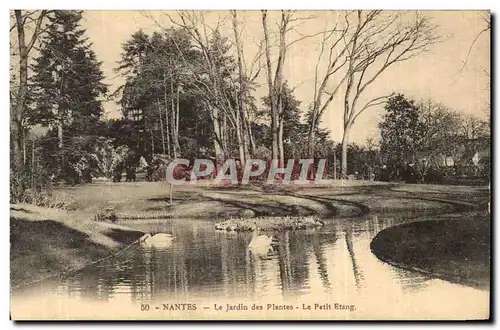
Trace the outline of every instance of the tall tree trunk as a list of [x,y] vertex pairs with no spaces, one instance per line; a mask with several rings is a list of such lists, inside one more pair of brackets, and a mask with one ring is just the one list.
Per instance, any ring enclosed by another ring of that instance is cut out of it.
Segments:
[[58,124],[58,128],[57,126],[58,132],[58,145],[60,150],[62,151],[64,145],[63,140],[63,126],[60,119],[60,122]]
[[272,159],[279,159],[278,142],[278,123],[277,102],[276,95],[273,82],[272,73],[271,61],[269,36],[267,24],[267,11],[263,9],[262,14],[262,20],[264,33],[265,47],[266,62],[267,72],[267,79],[270,102],[271,114],[271,122],[272,142],[272,146],[271,150],[272,154]]
[[227,140],[228,132],[227,123],[227,119],[226,115],[223,115],[222,127],[221,127],[219,136],[221,137],[222,147],[224,152],[224,156],[228,149]]
[[180,153],[179,134],[179,127],[180,99],[180,85],[177,85],[176,98],[176,115],[175,130],[174,143],[174,147],[176,154],[176,158],[178,157]]
[[[277,97],[277,119],[278,123],[277,127],[278,143],[278,156],[280,166],[284,166],[284,154],[283,133],[283,120],[284,122],[283,114],[284,108],[283,110],[282,95],[282,89],[280,84],[279,86],[279,91]],[[281,75],[279,75],[278,79],[275,79],[281,83]]]
[[336,152],[336,146],[333,151],[333,164],[334,162],[333,171],[333,177],[335,181],[337,178],[337,170],[336,165],[337,161]]
[[176,112],[175,107],[174,92],[174,88],[172,80],[170,83],[171,107],[171,127],[172,135],[173,151],[173,155],[176,160],[178,157],[176,145],[175,141],[177,133],[176,132],[176,121],[175,114]]
[[238,146],[239,155],[239,159],[241,163],[245,162],[246,157],[245,159],[244,145],[243,141],[241,123],[242,119],[241,112],[241,104],[240,100],[238,100],[239,106],[236,110],[236,114],[235,127],[236,135]]
[[164,75],[164,81],[165,85],[164,92],[164,97],[165,113],[166,133],[167,143],[167,147],[168,155],[170,156],[172,155],[171,151],[170,136],[169,117],[168,110],[168,105],[167,90],[165,74]]
[[251,123],[247,123],[248,133],[250,144],[250,152],[252,156],[252,158],[255,154],[256,147],[252,129],[251,127]]
[[[41,25],[48,11],[42,10],[37,19],[31,20],[36,22],[36,26],[30,29],[31,37],[26,43],[25,26],[27,23],[28,16],[23,17],[21,10],[14,10],[18,41],[19,69],[19,85],[17,93],[16,105],[10,108],[10,124],[13,159],[13,170],[18,173],[22,172],[24,168],[23,149],[24,140],[23,131],[23,122],[28,93],[28,58],[30,52],[41,33]],[[25,187],[23,183],[15,187],[14,196],[20,196],[23,192]]]
[[248,114],[245,110],[244,122],[245,124],[244,130],[245,128],[245,133],[247,137],[247,146],[249,155],[248,156],[249,158],[255,154],[255,148],[256,150],[255,144],[255,140],[253,134],[252,128],[248,118]]
[[313,114],[313,119],[311,125],[311,127],[309,132],[308,139],[307,154],[309,158],[314,158],[315,152],[315,136],[316,130],[315,117]]
[[237,130],[240,154],[240,161],[243,163],[249,157],[248,152],[248,147],[247,136],[248,132],[246,126],[245,106],[244,98],[246,91],[246,86],[244,70],[243,65],[243,52],[240,37],[238,30],[237,13],[236,11],[232,11],[233,17],[232,21],[236,47],[237,51],[238,75],[239,85],[238,94],[237,125]]
[[23,133],[23,164],[25,167],[26,163],[26,138]]
[[214,139],[213,138],[214,143],[214,147],[216,160],[216,172],[223,163],[225,159],[225,151],[223,143],[224,139],[221,128],[219,122],[218,109],[214,107],[209,106],[209,112],[213,127]]
[[[348,141],[348,137],[350,126],[350,121],[351,111],[354,111],[354,103],[351,108],[349,102],[349,97],[351,89],[353,85],[353,81],[352,77],[347,78],[347,83],[346,90],[344,96],[344,103],[343,126],[343,134],[341,150],[341,179],[347,179],[347,157]],[[349,70],[353,70],[350,67]]]
[[150,130],[151,143],[152,147],[152,157],[153,157],[155,153],[155,149],[154,138],[152,130]]
[[22,145],[23,145],[22,123],[23,115],[27,97],[28,89],[28,49],[25,41],[24,20],[21,13],[21,10],[15,10],[16,23],[18,37],[19,57],[19,87],[17,95],[17,103],[15,107],[11,107],[11,120],[10,124],[15,171],[22,171],[24,166],[23,159]]
[[168,111],[168,107],[166,107],[165,110],[165,118],[166,136],[167,153],[170,157],[172,154],[171,150],[170,133],[169,120]]
[[348,143],[349,127],[347,126],[344,130],[342,141],[342,146],[341,152],[342,150],[341,157],[341,178],[346,180],[347,176],[347,155]]
[[284,121],[285,120],[281,119],[279,125],[278,137],[279,153],[279,162],[280,166],[284,166],[285,165],[284,158],[284,146],[283,139]]
[[160,102],[158,101],[157,103],[158,107],[160,123],[160,127],[162,144],[162,148],[163,154],[166,154],[165,138],[164,131],[163,122],[162,117],[163,117],[161,109]]
[[245,113],[244,108],[244,106],[241,115],[241,121],[242,125],[241,129],[241,133],[240,133],[242,137],[243,149],[245,160],[249,158],[250,158],[249,149],[249,138]]
[[276,128],[276,119],[275,121],[273,118],[271,127],[272,133],[272,151],[271,149],[272,155],[272,159],[279,159],[278,139],[278,132]]
[[283,69],[285,61],[287,48],[286,41],[286,37],[288,20],[286,17],[285,11],[282,10],[282,16],[280,29],[279,42],[279,52],[275,76],[274,86],[276,91],[275,96],[277,108],[276,111],[276,118],[278,127],[275,128],[278,130],[278,141],[279,161],[283,167],[284,165],[284,156],[283,133],[283,115],[284,111],[283,106]]
[[[61,97],[63,96],[64,88],[64,67],[61,71],[60,81],[58,95],[57,108],[58,122],[57,120],[58,126],[58,132],[59,148],[62,152],[64,144],[63,139],[63,135],[64,119],[65,115],[64,111],[67,109],[63,109],[62,106]],[[61,162],[64,167],[64,159],[62,159]],[[64,153],[61,154],[64,155]]]
[[237,118],[236,123],[236,135],[238,144],[239,158],[241,163],[244,163],[246,159],[245,155],[244,146],[242,135],[243,132],[242,132],[239,118]]
[[58,116],[57,125],[58,149],[60,154],[60,161],[59,168],[60,174],[64,174],[63,173],[65,166],[65,160],[63,148],[63,111],[61,108],[60,97],[62,94],[62,78],[61,80],[61,86],[59,92],[59,99],[56,104],[57,110],[57,118]]
[[34,184],[34,170],[35,152],[35,139],[32,135],[32,147],[31,164],[31,185],[33,188]]

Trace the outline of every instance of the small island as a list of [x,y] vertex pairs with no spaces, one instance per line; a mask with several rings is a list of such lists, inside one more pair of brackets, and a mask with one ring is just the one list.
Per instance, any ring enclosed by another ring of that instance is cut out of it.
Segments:
[[323,222],[316,216],[265,216],[267,217],[243,218],[232,218],[215,224],[215,229],[218,230],[240,232],[253,231],[256,227],[263,231],[301,230],[317,228],[323,226]]

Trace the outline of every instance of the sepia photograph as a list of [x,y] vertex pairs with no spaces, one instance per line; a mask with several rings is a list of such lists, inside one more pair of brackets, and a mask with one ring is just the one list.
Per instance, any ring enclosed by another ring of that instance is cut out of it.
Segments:
[[66,320],[240,320],[429,321],[491,320],[491,290],[491,12],[485,10],[119,10],[10,9],[10,20],[10,136],[10,318],[14,321]]

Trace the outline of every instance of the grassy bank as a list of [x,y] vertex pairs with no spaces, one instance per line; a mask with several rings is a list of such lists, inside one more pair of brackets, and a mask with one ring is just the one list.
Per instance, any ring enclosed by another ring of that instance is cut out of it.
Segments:
[[371,242],[371,250],[378,258],[391,264],[404,268],[415,270],[432,276],[482,289],[489,289],[490,277],[490,218],[488,214],[476,212],[471,212],[464,215],[446,217],[440,220],[433,220],[429,219],[405,224],[388,228],[379,232]]
[[139,238],[143,233],[129,228],[112,224],[89,221],[78,216],[61,210],[43,208],[27,204],[15,204],[11,206],[10,229],[10,238],[11,246],[10,250],[11,286],[14,288],[52,276],[83,267],[117,252],[122,248]]

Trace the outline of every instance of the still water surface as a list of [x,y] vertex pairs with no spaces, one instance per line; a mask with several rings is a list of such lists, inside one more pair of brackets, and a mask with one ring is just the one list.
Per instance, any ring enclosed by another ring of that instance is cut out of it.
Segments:
[[475,316],[487,310],[489,293],[393,267],[377,259],[371,252],[369,247],[371,239],[382,229],[407,221],[404,216],[386,216],[369,215],[361,218],[337,219],[328,220],[322,228],[309,231],[284,232],[279,234],[278,256],[263,260],[248,253],[247,247],[251,239],[251,234],[216,232],[212,221],[182,219],[178,220],[131,221],[121,223],[147,232],[156,231],[171,233],[176,237],[172,246],[164,249],[133,246],[117,257],[103,262],[67,277],[49,281],[22,291],[31,297],[46,294],[80,300],[113,302],[150,303],[171,301],[192,302],[239,299],[277,303],[285,302],[299,305],[304,302],[355,304],[357,311],[369,311],[373,317],[411,317],[410,310],[417,317]]

